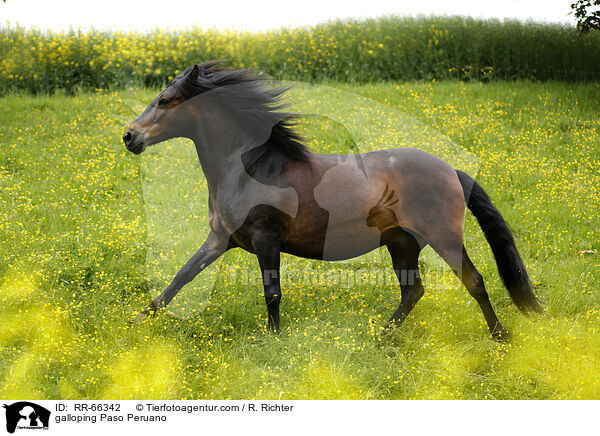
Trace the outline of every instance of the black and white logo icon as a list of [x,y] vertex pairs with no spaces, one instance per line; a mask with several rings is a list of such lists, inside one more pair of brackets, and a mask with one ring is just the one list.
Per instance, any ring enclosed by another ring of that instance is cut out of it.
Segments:
[[22,401],[7,405],[2,405],[6,410],[6,429],[10,434],[14,433],[16,429],[48,429],[50,415],[50,411],[43,407],[31,402]]

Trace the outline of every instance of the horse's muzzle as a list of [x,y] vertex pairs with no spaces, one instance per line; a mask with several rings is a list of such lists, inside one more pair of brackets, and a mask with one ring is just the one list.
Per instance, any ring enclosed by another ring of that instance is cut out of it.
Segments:
[[140,140],[138,132],[127,130],[123,136],[123,141],[127,149],[128,150],[136,154],[140,154],[144,149],[144,144],[143,140]]

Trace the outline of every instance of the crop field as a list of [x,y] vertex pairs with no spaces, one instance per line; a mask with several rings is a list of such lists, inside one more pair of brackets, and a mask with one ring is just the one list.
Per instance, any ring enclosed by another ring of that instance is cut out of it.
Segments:
[[349,262],[333,263],[303,260],[285,254],[282,259],[282,334],[268,334],[266,311],[256,258],[237,249],[229,252],[179,293],[168,310],[138,325],[127,321],[164,287],[207,235],[206,185],[191,142],[173,139],[136,156],[126,151],[120,137],[128,124],[159,90],[143,88],[47,95],[8,94],[0,97],[0,398],[16,399],[600,399],[600,84],[498,80],[489,82],[391,82],[361,85],[332,82],[316,87],[299,84],[288,93],[292,108],[308,115],[297,125],[314,152],[344,153],[402,146],[423,148],[470,172],[485,188],[514,231],[516,242],[546,312],[528,317],[517,311],[500,281],[491,252],[473,216],[467,213],[464,244],[484,278],[498,317],[514,337],[506,343],[492,341],[478,306],[431,250],[424,250],[420,262],[427,292],[402,326],[387,337],[379,331],[400,302],[400,294],[385,248]]
[[179,70],[200,60],[225,59],[240,68],[257,67],[273,78],[312,81],[332,80],[353,82],[445,79],[487,81],[506,79],[581,81],[600,81],[600,34],[596,32],[580,33],[567,24],[523,22],[513,20],[477,19],[465,17],[409,17],[387,16],[373,19],[331,21],[310,27],[285,28],[255,33],[241,31],[193,28],[189,29],[155,29],[146,33],[122,31],[83,31],[51,32],[0,23],[0,90],[26,90],[37,94],[64,88],[71,93],[81,89],[118,88],[125,86],[163,86]]

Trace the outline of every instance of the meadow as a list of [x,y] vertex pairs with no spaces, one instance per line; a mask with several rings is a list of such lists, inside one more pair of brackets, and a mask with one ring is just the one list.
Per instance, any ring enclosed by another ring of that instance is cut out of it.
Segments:
[[[298,125],[313,151],[335,153],[399,146],[416,146],[442,155],[457,166],[468,169],[488,192],[510,225],[546,313],[528,318],[517,311],[500,282],[490,249],[471,214],[465,222],[466,247],[485,280],[499,318],[515,337],[507,343],[492,341],[478,306],[454,277],[440,269],[440,262],[432,252],[425,251],[419,263],[426,280],[426,294],[400,329],[384,339],[379,330],[400,302],[400,289],[393,280],[372,277],[379,272],[392,273],[387,253],[381,249],[348,263],[323,263],[283,256],[282,332],[278,337],[266,332],[266,311],[255,258],[239,251],[229,253],[177,296],[171,309],[137,326],[127,321],[155,295],[206,236],[206,186],[191,143],[173,139],[138,156],[126,152],[120,138],[129,121],[156,95],[157,89],[136,88],[46,95],[8,94],[0,99],[0,397],[8,399],[158,399],[600,399],[600,207],[600,88],[599,84],[517,81],[470,82],[447,81],[364,84],[327,83],[330,89],[299,85],[289,93],[292,107],[310,115]],[[323,279],[327,272],[351,272],[357,280],[351,283]],[[359,115],[338,119],[332,105],[352,108]],[[172,173],[160,173],[166,162],[178,162]]]

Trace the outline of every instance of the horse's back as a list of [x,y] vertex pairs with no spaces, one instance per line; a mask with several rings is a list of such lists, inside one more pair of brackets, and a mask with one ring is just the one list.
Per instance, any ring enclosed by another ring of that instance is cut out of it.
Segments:
[[319,182],[314,188],[314,198],[317,204],[329,214],[324,246],[324,258],[337,259],[359,255],[386,243],[384,235],[391,229],[398,228],[410,231],[425,243],[434,243],[444,238],[461,239],[465,205],[462,188],[455,171],[451,165],[435,156],[421,150],[409,148],[399,148],[352,155],[315,155],[315,165],[321,173]]

